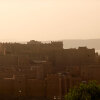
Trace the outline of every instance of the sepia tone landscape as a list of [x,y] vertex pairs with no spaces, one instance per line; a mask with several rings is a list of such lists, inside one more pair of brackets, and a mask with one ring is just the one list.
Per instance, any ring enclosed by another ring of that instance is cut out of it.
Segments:
[[0,0],[0,100],[100,100],[100,0]]

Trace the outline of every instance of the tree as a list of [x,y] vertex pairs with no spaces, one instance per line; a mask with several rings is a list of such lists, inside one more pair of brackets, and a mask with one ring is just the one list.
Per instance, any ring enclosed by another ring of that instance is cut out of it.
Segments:
[[100,100],[100,85],[96,83],[98,82],[94,81],[90,81],[90,82],[86,84],[82,83],[78,86],[80,87],[75,87],[69,91],[69,93],[65,96],[65,100]]

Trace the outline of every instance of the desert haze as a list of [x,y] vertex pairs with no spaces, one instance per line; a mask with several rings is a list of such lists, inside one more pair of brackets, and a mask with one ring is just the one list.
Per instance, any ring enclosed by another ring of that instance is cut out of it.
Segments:
[[100,50],[100,39],[69,39],[71,40],[66,39],[64,41],[63,39],[64,48],[68,49],[69,48],[78,48],[80,46],[87,46],[89,48],[95,48],[96,50]]
[[100,51],[100,0],[0,0],[0,100],[100,100],[100,52],[98,55],[97,51]]
[[51,40],[70,39],[85,39],[100,38],[100,0],[0,0],[0,41],[22,41],[26,41],[33,40],[31,39],[42,41],[47,40]]

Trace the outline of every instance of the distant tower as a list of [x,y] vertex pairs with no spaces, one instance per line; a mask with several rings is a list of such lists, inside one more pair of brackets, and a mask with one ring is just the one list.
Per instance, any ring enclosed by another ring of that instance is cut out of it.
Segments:
[[0,55],[5,55],[6,54],[5,49],[1,43],[0,44]]
[[5,56],[6,54],[6,48],[4,46],[3,50],[4,48],[3,53]]

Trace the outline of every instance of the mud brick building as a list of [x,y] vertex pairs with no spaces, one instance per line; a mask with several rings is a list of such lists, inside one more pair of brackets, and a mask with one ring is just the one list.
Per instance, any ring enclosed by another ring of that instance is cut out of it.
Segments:
[[77,49],[73,48],[69,49],[63,49],[63,43],[60,41],[53,41],[50,43],[43,43],[39,41],[30,40],[27,44],[13,43],[0,43],[0,99],[3,100],[18,100],[16,99],[25,100],[62,100],[64,99],[64,95],[69,91],[69,89],[75,86],[80,84],[80,82],[84,81],[88,82],[90,80],[96,80],[100,83],[100,57],[96,52],[95,54],[95,49],[89,49],[86,47],[80,47]]

